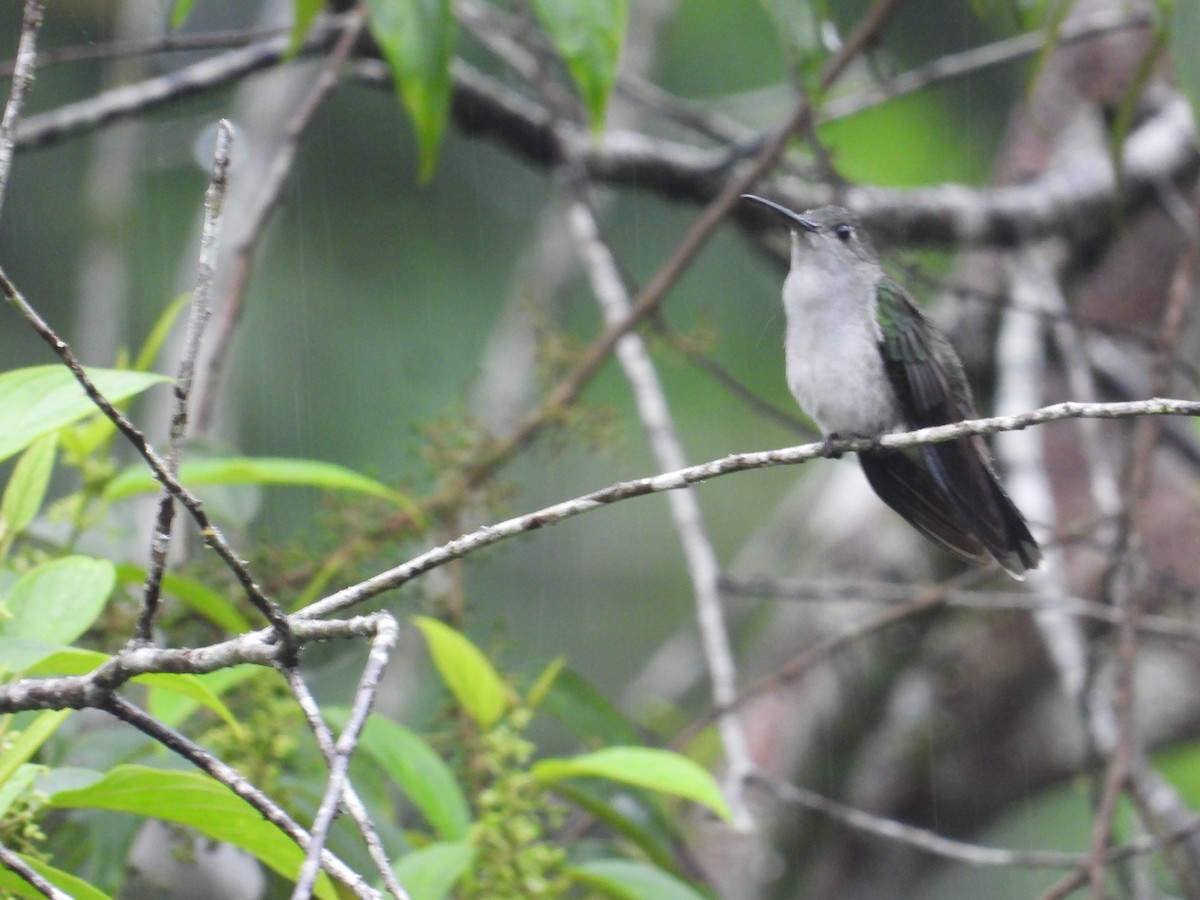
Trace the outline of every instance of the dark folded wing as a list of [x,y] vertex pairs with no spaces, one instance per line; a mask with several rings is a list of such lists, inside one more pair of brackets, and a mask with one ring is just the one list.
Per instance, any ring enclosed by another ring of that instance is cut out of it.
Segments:
[[[886,279],[880,284],[877,309],[880,334],[880,349],[891,383],[913,427],[926,427],[951,423],[975,416],[969,388],[956,354],[942,335],[927,322],[918,308],[896,283]],[[920,447],[920,456],[932,480],[950,502],[958,516],[1002,566],[1018,577],[1026,569],[1036,567],[1042,556],[1021,515],[998,482],[980,442],[972,437]]]

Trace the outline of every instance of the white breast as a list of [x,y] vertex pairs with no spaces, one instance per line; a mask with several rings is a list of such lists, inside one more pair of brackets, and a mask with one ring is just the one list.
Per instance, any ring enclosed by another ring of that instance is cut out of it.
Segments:
[[898,404],[886,376],[878,347],[877,327],[872,306],[851,296],[866,297],[874,287],[863,280],[864,272],[846,272],[842,279],[829,277],[829,273],[804,266],[792,269],[783,287],[784,304],[787,320],[785,342],[787,383],[800,405],[826,434],[873,436],[902,425]]

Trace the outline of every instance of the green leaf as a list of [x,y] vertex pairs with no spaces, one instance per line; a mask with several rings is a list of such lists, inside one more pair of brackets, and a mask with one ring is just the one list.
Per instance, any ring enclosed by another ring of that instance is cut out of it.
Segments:
[[1200,55],[1195,51],[1200,44],[1200,5],[1192,0],[1176,1],[1169,29],[1175,74],[1180,88],[1191,104],[1194,121],[1200,122]]
[[70,644],[85,633],[99,615],[115,584],[115,572],[111,562],[82,556],[68,556],[38,566],[24,573],[10,589],[3,603],[11,618],[0,621],[0,637],[21,638],[66,645]]
[[[26,672],[41,661],[66,648],[62,644],[22,638],[10,638],[0,635],[0,673],[8,674]],[[4,620],[0,618],[0,626]]]
[[[177,599],[217,626],[231,633],[238,634],[251,630],[252,625],[234,603],[223,594],[194,579],[170,573],[163,573],[162,588],[164,593]],[[137,587],[145,582],[146,568],[127,563],[116,565],[116,572],[119,583]]]
[[29,444],[17,462],[0,501],[0,546],[25,529],[36,516],[42,505],[52,472],[57,449],[57,433],[51,432],[38,438]]
[[179,29],[184,23],[189,15],[194,4],[194,0],[176,0],[171,16],[171,29]]
[[[208,698],[218,698],[229,690],[251,677],[271,672],[262,667],[249,664],[245,664],[188,677],[200,686],[199,691],[188,687],[180,691],[173,690],[174,685],[165,686],[162,690],[152,690],[147,699],[147,710],[166,725],[176,727],[203,705],[215,711],[240,734],[241,724],[232,720],[232,715],[222,701],[217,700],[218,705],[213,705]],[[135,681],[143,681],[151,676],[139,676]]]
[[189,291],[175,297],[158,317],[131,366],[134,370],[143,372],[151,369],[179,314],[191,301],[192,295]]
[[526,700],[526,704],[529,709],[535,710],[539,707],[565,667],[565,658],[559,657],[550,662],[541,672],[528,692]]
[[0,765],[6,770],[0,774],[0,818],[5,817],[14,802],[34,789],[35,783],[46,770],[45,766],[28,763],[19,764],[9,774],[7,760],[0,758]]
[[443,900],[474,862],[474,848],[464,843],[441,842],[432,844],[406,854],[394,866],[395,875],[400,883],[414,900]]
[[[339,465],[315,460],[265,457],[222,457],[185,461],[181,466],[178,480],[190,488],[215,485],[264,484],[306,486],[329,490],[342,490],[362,493],[388,500],[399,506],[411,506],[411,501],[402,494],[375,480]],[[117,501],[141,493],[151,493],[158,490],[159,484],[145,466],[135,466],[121,472],[108,483],[103,495],[106,500]]]
[[413,122],[420,154],[420,181],[427,181],[433,173],[438,148],[448,120],[452,88],[450,68],[457,32],[452,0],[367,0],[370,28],[391,70],[399,96]]
[[[118,765],[88,787],[52,794],[47,805],[54,808],[95,808],[126,812],[189,826],[207,838],[230,843],[247,851],[284,878],[294,879],[303,860],[303,851],[256,810],[223,785],[200,773],[162,770],[133,765]],[[316,896],[333,900],[337,895],[327,876],[322,873],[316,885]]]
[[606,896],[620,900],[706,900],[705,896],[683,881],[647,863],[621,859],[596,859],[568,868],[568,875],[579,884],[601,892]]
[[[39,437],[98,411],[69,371],[61,366],[50,365],[16,370],[0,374],[0,461],[22,450]],[[87,373],[99,391],[111,402],[118,402],[169,379],[156,374],[118,370],[86,369]]]
[[494,724],[504,712],[508,704],[508,690],[498,673],[479,649],[459,632],[437,620],[416,615],[412,620],[424,635],[432,658],[441,677],[465,711],[482,727],[487,728]]
[[667,816],[653,805],[654,795],[642,789],[601,781],[580,779],[559,781],[554,786],[554,791],[561,797],[608,826],[639,849],[651,863],[670,872],[675,869],[673,840],[674,830]]
[[210,688],[198,676],[186,673],[147,673],[133,678],[133,682],[149,686],[152,697],[163,692],[186,697],[199,703],[213,712],[225,722],[239,736],[242,732],[242,727],[230,710]]
[[[78,877],[23,854],[16,855],[51,883],[76,900],[109,900],[109,896]],[[0,869],[0,888],[5,888],[5,896],[24,897],[40,897],[42,894],[32,892],[28,883],[7,869]]]
[[634,747],[611,747],[568,759],[546,759],[536,762],[530,772],[543,783],[550,784],[565,778],[584,777],[599,777],[689,799],[708,807],[724,819],[729,820],[730,812],[718,785],[709,773],[695,762],[677,753],[656,748]]
[[4,783],[39,750],[70,714],[73,710],[51,710],[40,713],[25,726],[0,757],[0,784]]
[[602,125],[608,100],[616,80],[618,60],[628,15],[628,0],[533,0],[533,8],[536,16],[565,62],[580,91],[594,127],[598,130]]
[[293,56],[298,52],[314,21],[325,5],[325,0],[293,0],[294,21],[287,53],[289,57]]
[[594,742],[598,740],[605,744],[637,744],[642,738],[634,727],[608,700],[600,691],[574,671],[567,669],[560,673],[551,686],[544,700],[544,708],[558,719],[582,740]]
[[[367,721],[360,739],[360,746],[380,767],[421,813],[442,839],[453,842],[464,840],[471,822],[471,812],[467,801],[452,771],[422,738],[402,725],[373,713]],[[327,718],[339,728],[343,727],[349,715],[345,708],[326,709]]]

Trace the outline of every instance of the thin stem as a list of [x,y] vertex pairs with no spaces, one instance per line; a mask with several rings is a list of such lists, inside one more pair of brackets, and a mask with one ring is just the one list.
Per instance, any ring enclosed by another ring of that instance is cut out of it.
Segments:
[[11,91],[0,122],[0,211],[2,209],[15,148],[16,134],[26,96],[34,79],[37,37],[44,18],[42,0],[27,0],[24,9],[21,31],[13,72]]
[[[218,123],[213,165],[205,201],[197,275],[191,303],[187,332],[174,386],[174,402],[165,461],[166,470],[173,478],[178,476],[183,441],[186,431],[195,364],[204,327],[211,314],[211,295],[218,249],[233,133],[229,122],[222,118]],[[160,493],[150,555],[150,562],[144,584],[142,603],[134,639],[136,643],[150,643],[153,619],[156,612],[171,539],[175,500],[170,491],[163,487]]]

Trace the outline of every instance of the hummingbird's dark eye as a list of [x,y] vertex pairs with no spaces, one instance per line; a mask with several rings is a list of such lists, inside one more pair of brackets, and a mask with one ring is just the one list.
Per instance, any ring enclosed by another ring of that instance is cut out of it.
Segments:
[[848,224],[843,223],[836,226],[834,230],[835,235],[843,242],[848,242],[853,235],[854,231],[852,227]]

